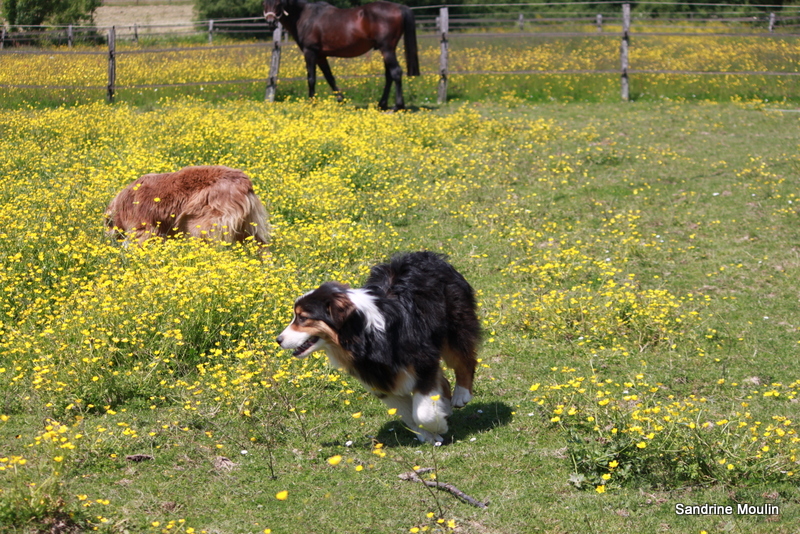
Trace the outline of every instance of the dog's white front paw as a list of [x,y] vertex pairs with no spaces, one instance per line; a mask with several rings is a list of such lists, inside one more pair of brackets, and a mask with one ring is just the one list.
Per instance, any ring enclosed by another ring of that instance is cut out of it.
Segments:
[[454,390],[453,395],[451,401],[452,407],[460,408],[466,405],[473,397],[469,390],[465,388],[460,386],[456,386]]
[[444,442],[444,438],[441,435],[432,433],[422,428],[420,428],[415,431],[418,440],[424,443],[436,444],[437,442],[441,444]]

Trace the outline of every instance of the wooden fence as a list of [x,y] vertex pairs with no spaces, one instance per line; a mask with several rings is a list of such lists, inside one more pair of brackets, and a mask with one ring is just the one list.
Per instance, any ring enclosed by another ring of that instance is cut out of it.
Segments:
[[[118,56],[124,54],[156,54],[166,52],[187,52],[224,48],[272,47],[268,78],[224,81],[204,81],[169,84],[126,85],[125,89],[266,82],[265,99],[273,102],[277,92],[282,46],[288,37],[279,26],[273,31],[259,18],[248,18],[192,23],[192,33],[207,34],[209,46],[192,48],[180,47],[118,51],[115,46],[121,34],[134,41],[139,41],[139,27],[134,25],[123,28],[111,27],[104,32],[82,27],[48,27],[45,32],[25,32],[9,35],[4,27],[0,32],[0,54],[65,54],[106,55],[108,62],[108,80],[104,87],[108,101],[113,102],[118,88],[116,84]],[[480,32],[482,37],[519,35],[559,37],[610,35],[607,29],[621,27],[619,69],[621,99],[628,101],[630,93],[630,74],[702,74],[799,76],[800,72],[731,72],[636,70],[630,69],[629,60],[631,21],[630,4],[622,4],[619,15],[577,13],[553,18],[514,16],[507,14],[476,17],[452,14],[449,6],[438,7],[438,14],[423,13],[431,8],[419,8],[417,16],[418,34],[420,38],[433,37],[439,40],[439,62],[437,71],[422,73],[438,75],[437,101],[442,104],[447,101],[448,82],[451,75],[499,74],[495,71],[452,71],[450,67],[450,34],[465,34],[477,24],[497,30],[507,29],[502,33]],[[787,33],[800,26],[796,23],[800,16],[777,16],[773,13],[761,21],[748,17],[721,17],[705,20],[717,23],[764,23],[767,33],[706,33],[702,35],[771,36],[786,36],[797,37],[799,33]],[[107,52],[48,49],[44,50],[19,46],[28,33],[65,43],[71,48],[79,35],[96,40],[102,37],[108,47]],[[244,33],[272,33],[272,43],[213,45],[214,35]],[[570,74],[578,71],[546,71],[529,69],[506,74]],[[695,35],[699,34],[668,32],[664,33],[652,32],[659,27],[648,23],[649,32],[640,32],[635,35]],[[613,70],[587,70],[580,74],[614,74]],[[0,84],[1,88],[48,88],[35,86]],[[565,25],[585,27],[582,31],[565,31]],[[57,88],[91,89],[96,86],[61,86]],[[147,30],[175,28],[170,26],[150,25]],[[594,33],[586,32],[586,24],[594,28]],[[508,33],[509,24],[518,34]],[[668,17],[667,20],[675,21],[677,17]],[[8,43],[15,45],[3,48]]]
[[[608,26],[616,27],[622,24],[622,10],[615,14],[600,14],[588,12],[575,12],[563,13],[558,16],[543,16],[531,10],[517,13],[485,13],[471,14],[465,11],[474,6],[448,6],[448,31],[456,33],[475,31],[485,32],[490,29],[507,31],[513,29],[521,33],[585,33],[586,26],[592,26],[600,33],[607,31]],[[116,37],[138,42],[140,37],[159,37],[206,36],[210,45],[216,35],[235,36],[245,34],[268,38],[271,33],[261,17],[198,21],[181,24],[132,24],[115,26]],[[691,13],[671,14],[661,14],[656,18],[647,17],[647,26],[652,32],[661,29],[672,31],[677,23],[735,25],[741,28],[764,29],[771,33],[794,34],[800,32],[800,6],[793,13],[786,8],[779,14],[766,12],[753,16],[743,16],[732,13],[721,12],[710,18],[693,17]],[[13,32],[0,23],[0,47],[33,46],[43,43],[71,46],[78,42],[98,44],[106,41],[108,28],[96,28],[92,26],[65,25],[61,26],[16,26]],[[418,34],[437,34],[441,8],[420,7],[415,9]],[[519,4],[522,10],[527,6],[550,5],[546,4]],[[643,15],[631,15],[634,22]],[[132,0],[120,0],[128,3]]]
[[[212,20],[193,22],[182,24],[134,24],[115,26],[116,38],[123,38],[138,43],[141,37],[157,38],[170,37],[175,38],[207,35],[208,43],[213,44],[214,36],[221,35],[235,36],[244,34],[256,36],[265,35],[272,31],[267,28],[263,18],[243,18],[237,19]],[[75,43],[92,44],[106,43],[109,28],[98,28],[90,26],[64,25],[62,26],[17,26],[13,32],[4,27],[0,27],[0,49],[47,45],[66,45],[71,48]]]

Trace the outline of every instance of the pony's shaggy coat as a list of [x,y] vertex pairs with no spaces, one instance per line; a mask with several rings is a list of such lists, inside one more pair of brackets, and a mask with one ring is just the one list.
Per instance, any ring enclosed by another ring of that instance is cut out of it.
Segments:
[[259,243],[266,244],[269,237],[268,213],[254,192],[251,181],[244,172],[223,166],[192,166],[170,173],[144,175],[123,189],[111,202],[105,214],[108,233],[120,237],[123,233],[127,241],[143,241],[154,236],[167,237],[181,234],[230,242],[242,241],[251,236]]
[[[471,399],[480,329],[473,290],[464,277],[439,255],[429,252],[418,252],[395,257],[388,263],[373,267],[364,288],[352,289],[336,282],[328,282],[297,299],[294,308],[295,318],[276,340],[284,349],[294,349],[293,354],[301,358],[324,348],[332,366],[343,369],[360,380],[369,390],[396,411],[421,441],[441,442],[452,407],[462,407]],[[441,359],[455,371],[456,387],[453,393],[440,365]]]

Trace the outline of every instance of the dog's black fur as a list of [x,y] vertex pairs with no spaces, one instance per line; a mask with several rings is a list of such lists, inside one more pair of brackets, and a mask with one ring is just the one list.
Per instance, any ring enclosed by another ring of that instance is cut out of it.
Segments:
[[[456,392],[452,403],[459,408],[472,398],[472,383],[477,362],[476,351],[481,335],[474,292],[468,281],[439,254],[425,251],[395,256],[387,263],[373,267],[364,287],[353,290],[337,282],[328,282],[295,301],[295,318],[277,340],[284,348],[295,349],[294,355],[302,357],[324,347],[333,366],[342,367],[388,403],[401,400],[411,406],[411,395],[442,395],[447,406],[428,410],[446,410],[449,415],[451,394],[449,383],[442,373],[440,360],[456,371]],[[414,423],[419,422],[414,404]]]

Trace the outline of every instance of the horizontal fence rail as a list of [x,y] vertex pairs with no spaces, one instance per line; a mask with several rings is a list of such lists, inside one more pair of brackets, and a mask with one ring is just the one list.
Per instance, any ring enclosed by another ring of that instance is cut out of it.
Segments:
[[[435,32],[439,8],[446,7],[449,12],[449,32],[455,32],[491,28],[516,28],[522,31],[536,31],[541,27],[559,25],[596,25],[601,32],[603,27],[620,25],[623,21],[620,13],[599,13],[587,11],[564,12],[543,15],[535,10],[542,7],[564,6],[564,4],[545,3],[422,6],[414,7],[419,32]],[[651,27],[657,22],[673,25],[677,23],[706,24],[727,24],[773,31],[777,29],[790,30],[800,28],[800,6],[761,5],[759,14],[743,15],[739,12],[718,12],[711,16],[700,17],[692,13],[632,13],[632,22],[643,21]],[[116,36],[137,40],[139,36],[220,35],[250,34],[268,36],[272,34],[262,17],[196,21],[182,24],[138,24],[116,25]],[[16,26],[13,31],[6,27],[1,27],[0,45],[14,46],[47,42],[61,44],[105,41],[109,28],[77,25],[59,26]],[[468,13],[469,8],[514,7],[515,12],[495,13],[488,12]],[[682,6],[664,2],[640,2],[636,5],[659,5]],[[724,6],[727,4],[710,4],[694,3],[689,6]],[[592,2],[570,3],[570,6],[598,5]],[[603,4],[621,6],[623,2],[608,2]],[[763,11],[771,8],[780,9],[780,13]],[[728,3],[732,7],[743,7]]]
[[[437,39],[440,51],[438,68],[423,70],[422,75],[439,76],[438,102],[446,102],[448,79],[454,75],[554,75],[619,74],[622,100],[628,100],[629,75],[641,74],[739,76],[800,76],[797,65],[786,66],[795,70],[735,71],[641,68],[631,65],[627,57],[629,45],[633,49],[637,37],[687,37],[729,36],[761,38],[800,37],[800,7],[795,8],[798,13],[786,12],[779,15],[764,13],[758,16],[741,16],[734,13],[720,13],[716,17],[697,18],[674,13],[652,19],[641,14],[632,14],[626,4],[619,3],[620,13],[602,14],[577,11],[546,17],[528,11],[517,13],[462,13],[468,6],[428,6],[415,8],[419,40]],[[108,60],[108,80],[106,84],[68,85],[0,84],[1,88],[107,90],[107,100],[112,101],[119,90],[266,83],[266,100],[274,100],[278,81],[302,81],[306,76],[279,77],[281,43],[289,38],[284,31],[270,29],[261,17],[194,22],[190,24],[132,25],[103,28],[79,26],[54,26],[18,27],[14,33],[0,28],[0,54],[106,56]],[[549,39],[622,37],[615,46],[620,46],[620,68],[570,69],[493,69],[490,64],[485,68],[454,68],[450,60],[456,55],[451,46],[461,35],[484,39],[521,37]],[[272,58],[268,76],[243,79],[116,84],[118,60],[127,56],[146,54],[192,53],[226,49],[259,49],[264,52],[271,49]],[[121,49],[116,46],[119,41],[139,42],[140,36],[159,36],[208,35],[208,45]],[[272,36],[271,40],[252,43],[213,45],[214,35]],[[73,48],[78,44],[107,44],[107,51]],[[520,9],[554,4],[490,4],[486,6],[510,6]],[[370,75],[343,75],[339,78],[380,78],[383,74]],[[641,31],[636,30],[637,23],[641,23]],[[653,31],[667,28],[674,31]],[[692,27],[704,30],[692,32]],[[727,30],[732,26],[740,31]]]

